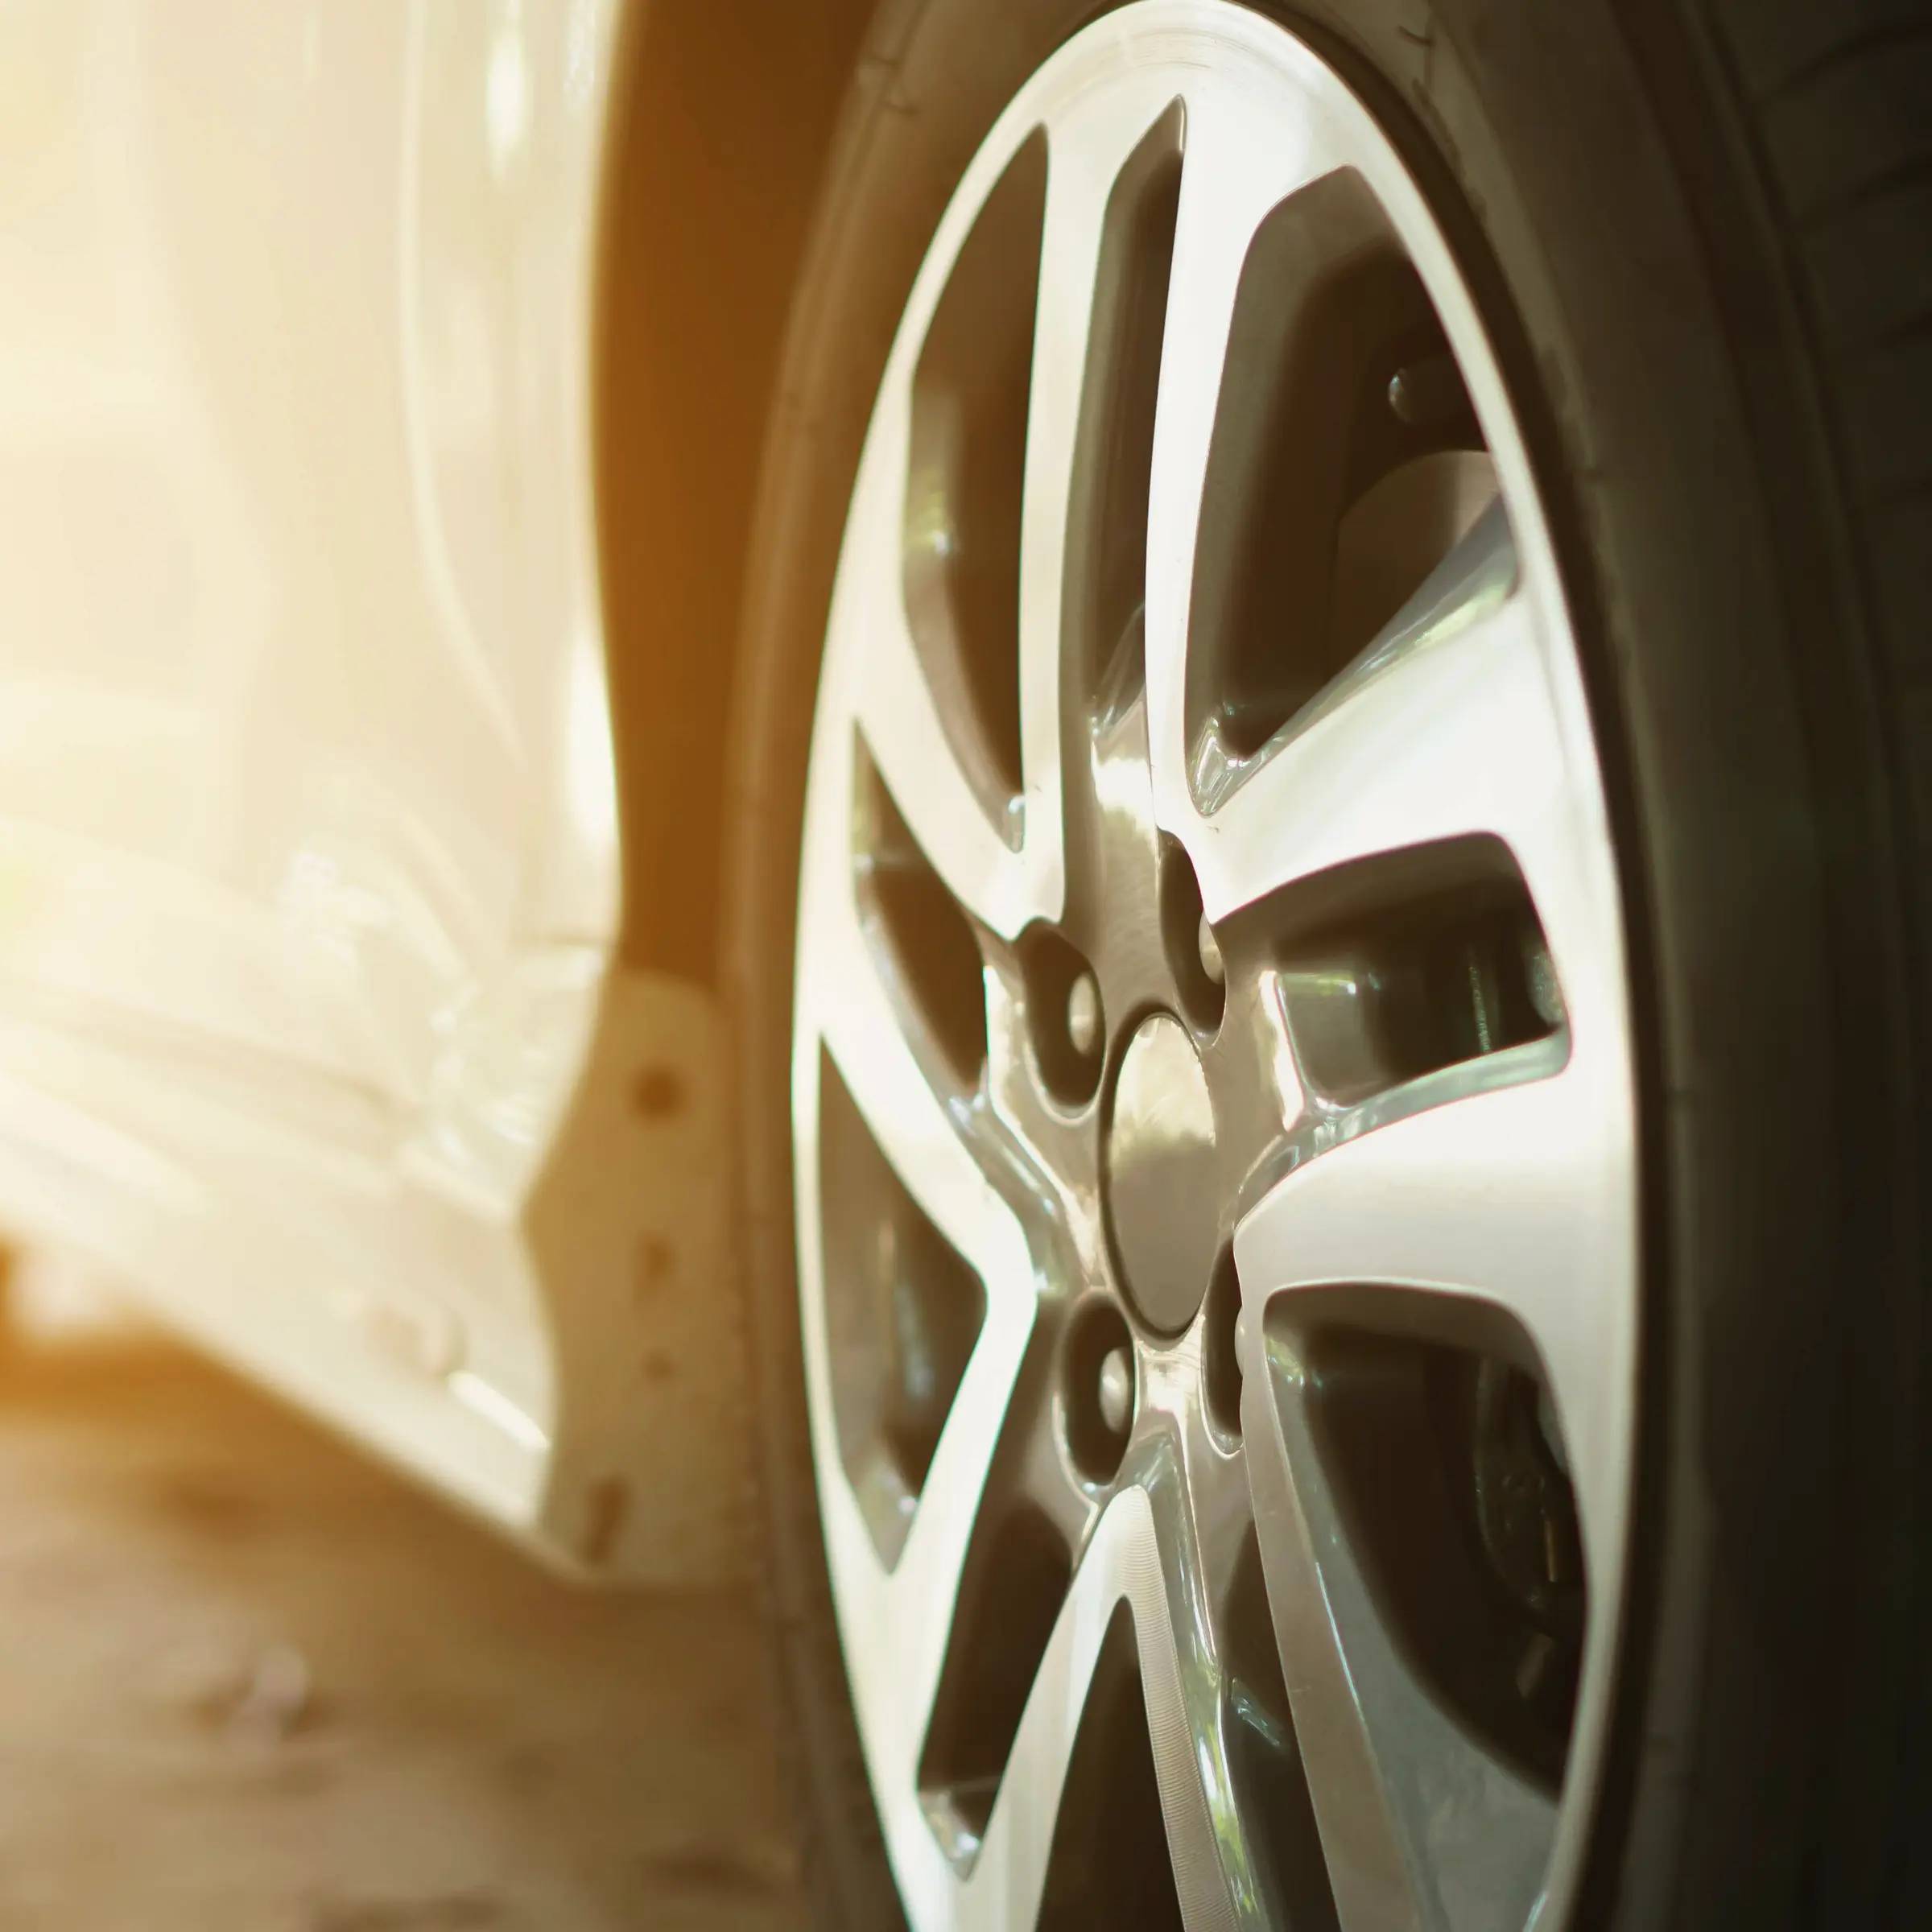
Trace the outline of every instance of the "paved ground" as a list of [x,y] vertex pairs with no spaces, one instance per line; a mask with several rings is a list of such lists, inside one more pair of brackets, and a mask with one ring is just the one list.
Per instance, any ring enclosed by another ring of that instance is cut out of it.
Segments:
[[753,1615],[737,1597],[618,1600],[559,1586],[481,1532],[209,1368],[163,1347],[122,1341],[8,1362],[0,1382],[0,1932],[776,1932],[796,1922],[762,1716],[764,1691]]

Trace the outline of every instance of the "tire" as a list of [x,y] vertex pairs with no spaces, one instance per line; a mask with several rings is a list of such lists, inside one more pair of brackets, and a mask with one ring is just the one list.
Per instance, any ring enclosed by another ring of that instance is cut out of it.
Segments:
[[[1424,182],[1496,342],[1548,513],[1582,656],[1616,836],[1635,1027],[1642,1205],[1641,1374],[1624,1635],[1576,1924],[1631,1928],[1900,1928],[1930,1922],[1925,1261],[1926,942],[1932,886],[1932,9],[1918,0],[1307,0],[1282,17],[1348,78]],[[801,1359],[790,1127],[793,952],[807,760],[833,571],[873,398],[915,271],[954,188],[1001,108],[1092,10],[1083,0],[894,0],[875,24],[857,73],[795,309],[751,550],[730,782],[724,955],[741,1042],[743,1274],[754,1354],[774,1632],[813,1905],[828,1929],[903,1924],[856,1734],[824,1554]]]

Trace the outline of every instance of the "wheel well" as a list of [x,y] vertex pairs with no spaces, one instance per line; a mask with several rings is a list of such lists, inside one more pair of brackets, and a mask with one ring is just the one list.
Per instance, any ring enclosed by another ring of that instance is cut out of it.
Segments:
[[704,0],[652,0],[633,7],[619,39],[600,225],[595,365],[597,535],[623,852],[622,960],[708,982],[716,980],[723,755],[752,506],[778,358],[824,163],[873,0],[827,0],[805,8]]

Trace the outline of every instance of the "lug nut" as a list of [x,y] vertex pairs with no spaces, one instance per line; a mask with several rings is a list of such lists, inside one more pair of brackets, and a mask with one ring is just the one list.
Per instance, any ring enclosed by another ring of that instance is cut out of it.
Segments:
[[1200,965],[1208,979],[1217,986],[1224,984],[1224,964],[1218,940],[1204,912],[1199,923],[1197,943]]
[[1397,419],[1409,427],[1426,430],[1437,429],[1470,411],[1469,398],[1452,356],[1443,354],[1426,356],[1402,367],[1391,377],[1387,390],[1388,404]]
[[1083,972],[1075,980],[1068,993],[1066,1022],[1068,1038],[1076,1054],[1084,1059],[1092,1059],[1099,1051],[1101,1040],[1101,1006],[1097,985],[1092,972]]
[[1117,1438],[1125,1437],[1133,1411],[1133,1369],[1129,1349],[1123,1346],[1110,1350],[1100,1362],[1097,1400],[1101,1417],[1109,1433]]

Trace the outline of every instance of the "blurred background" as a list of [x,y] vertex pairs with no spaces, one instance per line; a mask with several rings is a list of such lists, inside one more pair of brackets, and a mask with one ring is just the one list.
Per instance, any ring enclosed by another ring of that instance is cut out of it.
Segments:
[[766,1667],[749,1594],[722,1588],[620,1596],[570,1589],[443,1505],[146,1327],[101,1282],[71,1267],[40,1260],[11,1265],[0,1373],[0,1926],[14,1932],[586,1932],[643,1926],[675,1932],[760,1932],[793,1924],[792,1883],[764,1717]]

